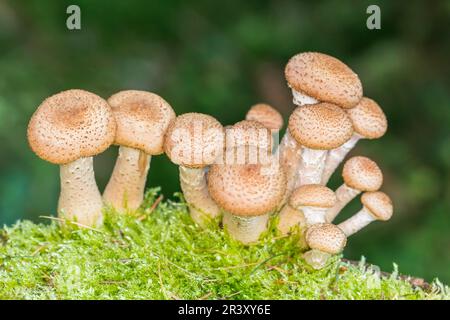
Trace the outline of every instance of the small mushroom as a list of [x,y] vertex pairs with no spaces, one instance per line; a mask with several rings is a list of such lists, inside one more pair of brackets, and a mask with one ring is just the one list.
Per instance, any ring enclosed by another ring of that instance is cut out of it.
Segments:
[[101,213],[103,205],[102,198],[95,180],[92,157],[104,151],[113,143],[116,129],[116,124],[110,107],[106,101],[97,95],[83,90],[74,89],[58,93],[44,100],[33,115],[29,123],[27,135],[31,149],[42,159],[52,163],[60,165],[60,172],[61,188],[58,205],[58,213],[71,220],[90,226],[99,225],[102,221]]
[[104,202],[112,205],[121,212],[127,209],[136,210],[142,203],[148,171],[150,166],[151,156],[162,154],[163,150],[164,135],[170,123],[175,117],[175,113],[170,105],[162,98],[156,94],[144,91],[126,90],[112,95],[108,100],[117,123],[117,129],[114,143],[120,146],[117,160],[112,174],[103,194]]
[[362,195],[361,200],[363,207],[360,211],[337,226],[345,233],[347,237],[352,235],[360,230],[375,220],[386,221],[392,217],[393,211],[393,205],[390,197],[383,192],[379,191],[374,192],[366,192]]
[[314,224],[326,222],[326,213],[328,209],[334,206],[337,200],[334,192],[330,189],[324,186],[317,184],[302,185],[294,191],[291,196],[289,201],[289,205],[299,211],[302,211],[306,220],[306,225],[310,226]]
[[267,128],[272,131],[273,134],[277,134],[283,126],[283,119],[281,114],[276,109],[269,105],[264,103],[259,103],[252,106],[249,110],[246,115],[246,120],[251,120],[256,121],[262,124]]
[[300,162],[296,179],[295,187],[307,184],[320,184],[326,157],[328,150],[336,148],[348,141],[353,133],[352,125],[349,118],[344,110],[335,105],[327,103],[320,103],[296,108],[289,118],[289,124],[288,128],[291,135],[301,147]]
[[223,211],[224,214],[223,221],[224,226],[233,238],[245,244],[249,244],[258,240],[262,232],[266,230],[269,218],[269,214],[275,210],[285,191],[285,177],[282,169],[271,155],[268,163],[247,164],[225,163],[212,165],[208,173],[208,188],[211,196]]
[[314,52],[305,52],[295,55],[290,59],[285,68],[285,75],[287,82],[293,93],[293,103],[299,106],[321,102],[329,102],[344,108],[352,108],[359,102],[362,97],[362,85],[357,74],[352,71],[349,67],[339,60],[326,54]]
[[346,205],[359,194],[366,191],[377,191],[381,186],[383,182],[383,175],[381,170],[375,162],[366,157],[357,156],[349,159],[344,165],[343,171],[342,175],[344,182],[336,191],[337,201],[335,205],[327,211],[326,218],[327,222],[332,222],[335,218]]
[[169,126],[165,136],[164,149],[167,155],[172,162],[179,165],[180,177],[180,183],[183,194],[188,205],[192,219],[203,227],[206,222],[219,216],[221,211],[216,204],[211,198],[208,191],[206,179],[206,168],[215,162],[223,152],[224,144],[224,130],[221,124],[213,117],[205,114],[195,113],[187,113],[177,117]]
[[311,249],[303,254],[304,259],[309,265],[315,269],[322,269],[326,264],[328,260],[331,256],[342,252],[346,245],[347,239],[343,231],[335,225],[327,223],[320,224],[315,224],[308,228],[305,235],[307,244]]
[[326,185],[328,181],[339,165],[348,153],[356,144],[361,139],[377,139],[383,136],[387,130],[387,120],[383,111],[380,107],[374,100],[364,97],[363,97],[356,107],[346,110],[352,123],[354,130],[353,136],[345,143],[339,147],[330,151],[328,154],[322,178],[322,184]]

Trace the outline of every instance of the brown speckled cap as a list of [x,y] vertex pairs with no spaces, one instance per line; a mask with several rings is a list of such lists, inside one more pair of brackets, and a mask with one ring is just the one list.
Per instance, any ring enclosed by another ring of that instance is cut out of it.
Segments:
[[311,249],[314,249],[331,254],[336,254],[342,252],[346,245],[347,239],[343,231],[336,226],[332,224],[326,223],[322,223],[318,224],[315,224],[308,228],[305,235],[306,241]]
[[252,146],[267,149],[271,149],[272,143],[272,135],[269,129],[259,122],[250,120],[243,120],[235,124],[230,128],[226,129],[227,148],[229,147]]
[[213,117],[205,114],[197,113],[187,113],[179,116],[171,122],[165,136],[164,145],[164,149],[167,155],[173,163],[184,166],[194,168],[199,168],[210,165],[215,162],[218,156],[222,153],[224,146],[224,130],[221,124]]
[[383,111],[380,107],[374,100],[364,97],[363,97],[359,103],[354,108],[347,110],[347,112],[352,122],[355,133],[356,133],[367,139],[375,139],[379,138],[384,135],[387,130],[387,120],[385,115]]
[[252,106],[246,115],[246,120],[251,120],[259,122],[267,128],[271,130],[278,131],[283,127],[283,120],[282,116],[276,109],[269,105],[264,103],[260,103]]
[[388,195],[380,191],[374,192],[365,192],[361,197],[361,201],[364,206],[368,209],[377,220],[385,221],[391,219],[393,212],[393,206],[392,201]]
[[211,196],[216,203],[224,210],[234,215],[241,216],[259,216],[270,212],[276,209],[284,194],[286,186],[286,180],[284,172],[280,166],[272,162],[272,165],[250,164],[218,164],[212,165],[208,173],[208,188]]
[[351,108],[355,106],[362,97],[363,91],[361,82],[357,74],[352,71],[349,67],[339,60],[335,58],[325,54],[314,52],[306,52],[295,55],[290,59],[285,68],[285,76],[289,86],[295,90],[312,97],[319,101],[332,103],[344,108]]
[[301,145],[313,149],[327,150],[336,148],[349,140],[353,133],[353,128],[350,119],[344,110],[335,105],[327,103],[319,103],[295,108],[289,119],[289,123],[288,128],[291,135]]
[[381,170],[376,163],[372,160],[366,157],[361,156],[357,156],[351,158],[345,162],[342,175],[344,180],[345,184],[350,187],[362,191],[374,191],[378,190],[381,186],[383,182],[383,175]]
[[308,206],[326,208],[333,207],[337,201],[335,193],[329,188],[325,186],[317,184],[306,184],[308,185],[303,185],[293,191],[289,201],[290,205],[294,208],[299,208],[304,206]]
[[162,98],[156,94],[144,91],[132,90],[121,91],[111,96],[108,100],[116,120],[117,128],[115,140],[115,144],[137,149],[141,150],[150,155],[157,155],[163,153],[163,149],[164,135],[170,123],[175,117],[175,113],[170,105]]
[[33,115],[29,123],[27,135],[31,149],[41,158],[55,164],[66,164],[83,157],[90,157],[101,153],[113,143],[116,130],[116,124],[110,107],[104,99],[92,93],[77,89],[73,89],[58,93],[44,100]]

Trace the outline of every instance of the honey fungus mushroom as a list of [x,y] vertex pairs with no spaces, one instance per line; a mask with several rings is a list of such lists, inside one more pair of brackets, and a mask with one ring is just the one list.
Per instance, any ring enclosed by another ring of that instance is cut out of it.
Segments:
[[380,191],[374,192],[366,192],[362,195],[361,200],[363,207],[361,210],[354,215],[338,225],[339,228],[345,233],[347,237],[357,232],[372,222],[377,220],[382,221],[387,221],[392,217],[393,211],[393,206],[392,201],[388,195]]
[[338,148],[332,150],[328,153],[322,178],[322,184],[326,184],[336,169],[345,157],[353,148],[360,139],[377,139],[381,137],[386,133],[388,124],[385,114],[379,105],[373,100],[366,97],[363,97],[356,107],[346,110],[354,129],[354,133],[350,139]]
[[353,199],[362,192],[369,191],[375,191],[379,189],[383,182],[383,175],[381,170],[374,161],[366,157],[358,156],[349,159],[344,165],[342,176],[345,182],[336,190],[337,203],[327,211],[326,216],[327,222],[332,222],[344,207]]
[[270,130],[273,134],[277,134],[283,126],[283,118],[279,111],[275,109],[275,108],[268,104],[263,103],[259,103],[252,106],[249,110],[246,115],[246,120],[256,121],[260,123]]
[[108,100],[117,124],[117,129],[114,143],[119,145],[118,157],[110,179],[103,194],[104,203],[113,205],[118,211],[131,210],[137,209],[142,203],[148,171],[150,166],[151,156],[162,154],[165,133],[170,123],[175,117],[175,113],[170,105],[162,98],[156,94],[144,91],[126,90],[112,95]]
[[207,221],[216,218],[220,215],[220,210],[216,203],[210,197],[207,186],[206,177],[206,168],[217,161],[223,152],[224,144],[224,130],[221,124],[213,117],[205,114],[197,113],[187,113],[179,116],[170,124],[165,136],[164,145],[164,150],[171,161],[179,166],[180,183],[183,194],[188,205],[191,217],[197,223],[202,226],[206,225]]
[[310,226],[308,229],[305,236],[307,245],[310,247],[310,250],[304,253],[303,256],[306,262],[315,269],[321,269],[326,266],[326,264],[330,257],[343,251],[347,242],[347,238],[343,231],[335,225],[327,223],[321,223]]
[[257,241],[262,233],[266,230],[269,218],[269,214],[275,210],[285,191],[285,178],[284,173],[281,167],[273,156],[269,156],[269,161],[264,163],[249,164],[247,163],[225,163],[212,165],[208,174],[208,188],[211,196],[223,211],[223,223],[231,237],[245,244],[249,244]]
[[288,85],[292,90],[294,104],[299,106],[321,102],[326,102],[334,104],[344,108],[352,108],[361,100],[363,91],[361,82],[357,74],[352,71],[348,66],[339,60],[331,56],[322,53],[314,52],[305,52],[295,55],[290,59],[285,68],[285,75]]
[[106,101],[97,95],[83,90],[74,89],[58,93],[44,100],[33,115],[29,123],[27,135],[31,149],[42,159],[52,163],[60,165],[60,171],[61,189],[58,204],[58,213],[68,219],[74,220],[85,225],[92,226],[100,224],[102,220],[101,212],[103,205],[102,198],[95,180],[93,165],[93,157],[105,150],[113,143],[116,129],[116,124],[110,107]]

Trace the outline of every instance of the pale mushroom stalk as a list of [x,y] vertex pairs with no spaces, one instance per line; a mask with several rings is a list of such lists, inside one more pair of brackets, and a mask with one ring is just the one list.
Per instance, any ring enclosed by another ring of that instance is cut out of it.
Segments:
[[298,91],[294,89],[292,89],[293,101],[294,104],[298,106],[301,106],[311,104],[315,104],[319,102],[318,100],[313,97],[309,96],[306,94]]
[[245,244],[256,242],[264,231],[266,231],[269,218],[269,214],[251,217],[244,217],[231,214],[225,211],[223,214],[223,224],[226,229],[233,237],[235,239]]
[[369,158],[360,156],[356,156],[349,159],[344,165],[342,176],[345,182],[336,191],[337,203],[327,211],[326,216],[327,222],[332,222],[345,206],[353,199],[362,192],[369,191],[376,191],[381,187],[383,180],[383,174],[377,164]]
[[391,200],[389,196],[382,192],[379,191],[375,192],[365,192],[361,198],[361,200],[363,207],[361,210],[351,217],[338,225],[339,228],[345,233],[347,237],[357,232],[372,222],[376,220],[385,221],[389,220],[392,216],[393,212],[393,205]]
[[319,270],[325,267],[327,262],[332,256],[333,255],[327,252],[315,249],[311,249],[309,250],[303,254],[303,257],[308,264],[312,267],[317,270]]
[[179,167],[180,181],[180,185],[185,199],[189,207],[191,217],[196,223],[203,224],[208,219],[214,219],[220,215],[220,210],[216,203],[211,198],[208,191],[206,179],[206,170],[203,168],[190,168],[181,166]]
[[350,187],[345,184],[343,184],[335,191],[336,195],[337,201],[335,205],[326,212],[326,221],[331,223],[348,203],[361,193],[361,191]]
[[278,147],[281,164],[285,172],[287,181],[286,192],[279,206],[280,209],[288,200],[293,190],[294,190],[298,175],[298,168],[299,170],[301,152],[302,148],[290,134],[288,129],[281,141],[279,149]]
[[316,184],[320,183],[328,150],[316,150],[303,147],[301,151],[301,158],[298,171],[298,177],[296,181],[295,187],[308,184]]
[[321,184],[326,185],[334,172],[346,156],[354,147],[357,143],[362,137],[357,134],[353,134],[349,141],[348,141],[341,146],[335,149],[329,151],[326,159],[321,180]]
[[282,235],[286,235],[297,226],[302,231],[306,226],[306,220],[304,215],[302,211],[294,208],[290,205],[286,204],[279,213],[279,221],[277,227],[279,231]]
[[60,168],[60,177],[61,189],[58,204],[58,211],[70,220],[75,220],[82,224],[90,226],[100,224],[102,221],[101,213],[103,205],[102,198],[96,183],[93,166],[93,157],[81,158],[70,163],[61,165]]
[[106,202],[111,204],[116,208],[127,208],[131,210],[137,209],[143,201],[147,175],[150,167],[151,156],[140,150],[123,146],[119,147],[118,157],[110,179],[105,189],[103,196]]

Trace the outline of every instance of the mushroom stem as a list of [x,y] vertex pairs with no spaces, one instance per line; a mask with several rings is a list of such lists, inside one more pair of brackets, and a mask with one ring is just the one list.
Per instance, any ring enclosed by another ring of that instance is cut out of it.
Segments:
[[327,156],[322,177],[321,184],[326,185],[332,175],[343,160],[349,152],[353,149],[356,144],[362,137],[357,134],[353,134],[353,136],[345,143],[336,149],[330,150]]
[[189,208],[192,219],[201,226],[204,226],[207,221],[215,218],[220,215],[220,209],[210,196],[207,185],[205,168],[190,168],[181,166],[179,167],[180,175],[180,183],[183,194]]
[[293,101],[294,104],[300,106],[306,105],[309,104],[315,104],[319,102],[318,100],[301,92],[297,91],[294,89],[292,89]]
[[288,130],[287,130],[281,141],[279,148],[279,152],[281,163],[286,175],[286,179],[287,183],[286,187],[286,191],[283,199],[278,208],[280,208],[286,203],[294,189],[297,178],[300,161],[301,152],[302,148],[291,135]]
[[287,235],[294,227],[298,226],[302,229],[304,229],[306,225],[306,221],[303,213],[299,210],[294,209],[293,207],[288,204],[286,204],[280,212],[279,215],[279,221],[277,227],[282,235]]
[[372,222],[376,220],[376,219],[365,206],[361,210],[351,217],[339,224],[338,227],[344,232],[346,236],[348,236],[352,235],[360,230]]
[[326,221],[326,217],[325,219],[326,213],[326,208],[307,206],[303,206],[302,209],[307,226],[312,226],[310,225],[321,223],[325,223]]
[[324,268],[328,260],[332,255],[329,253],[325,252],[315,249],[311,249],[303,254],[303,257],[308,264],[313,268],[317,270]]
[[361,193],[361,191],[350,187],[345,184],[342,184],[336,191],[336,195],[337,201],[335,205],[326,212],[326,221],[330,223],[331,223],[345,206],[353,199],[359,194]]
[[300,158],[301,158],[299,167],[298,172],[298,178],[296,182],[295,188],[307,184],[318,184],[320,183],[326,157],[328,150],[319,150],[302,147],[301,154]]
[[103,194],[103,198],[105,203],[113,205],[118,211],[123,211],[127,209],[135,210],[142,204],[148,171],[150,166],[151,156],[140,150],[123,146],[120,146],[115,166],[112,174]]
[[249,217],[244,217],[231,214],[225,211],[223,218],[223,224],[224,226],[232,237],[237,240],[244,244],[249,244],[258,241],[260,236],[267,228],[269,218],[269,214],[262,215]]
[[101,196],[95,180],[92,157],[81,158],[70,163],[66,164],[60,166],[60,170],[61,190],[58,205],[58,212],[66,218],[70,220],[75,220],[83,225],[93,226],[101,224],[102,220],[102,210],[103,204]]

